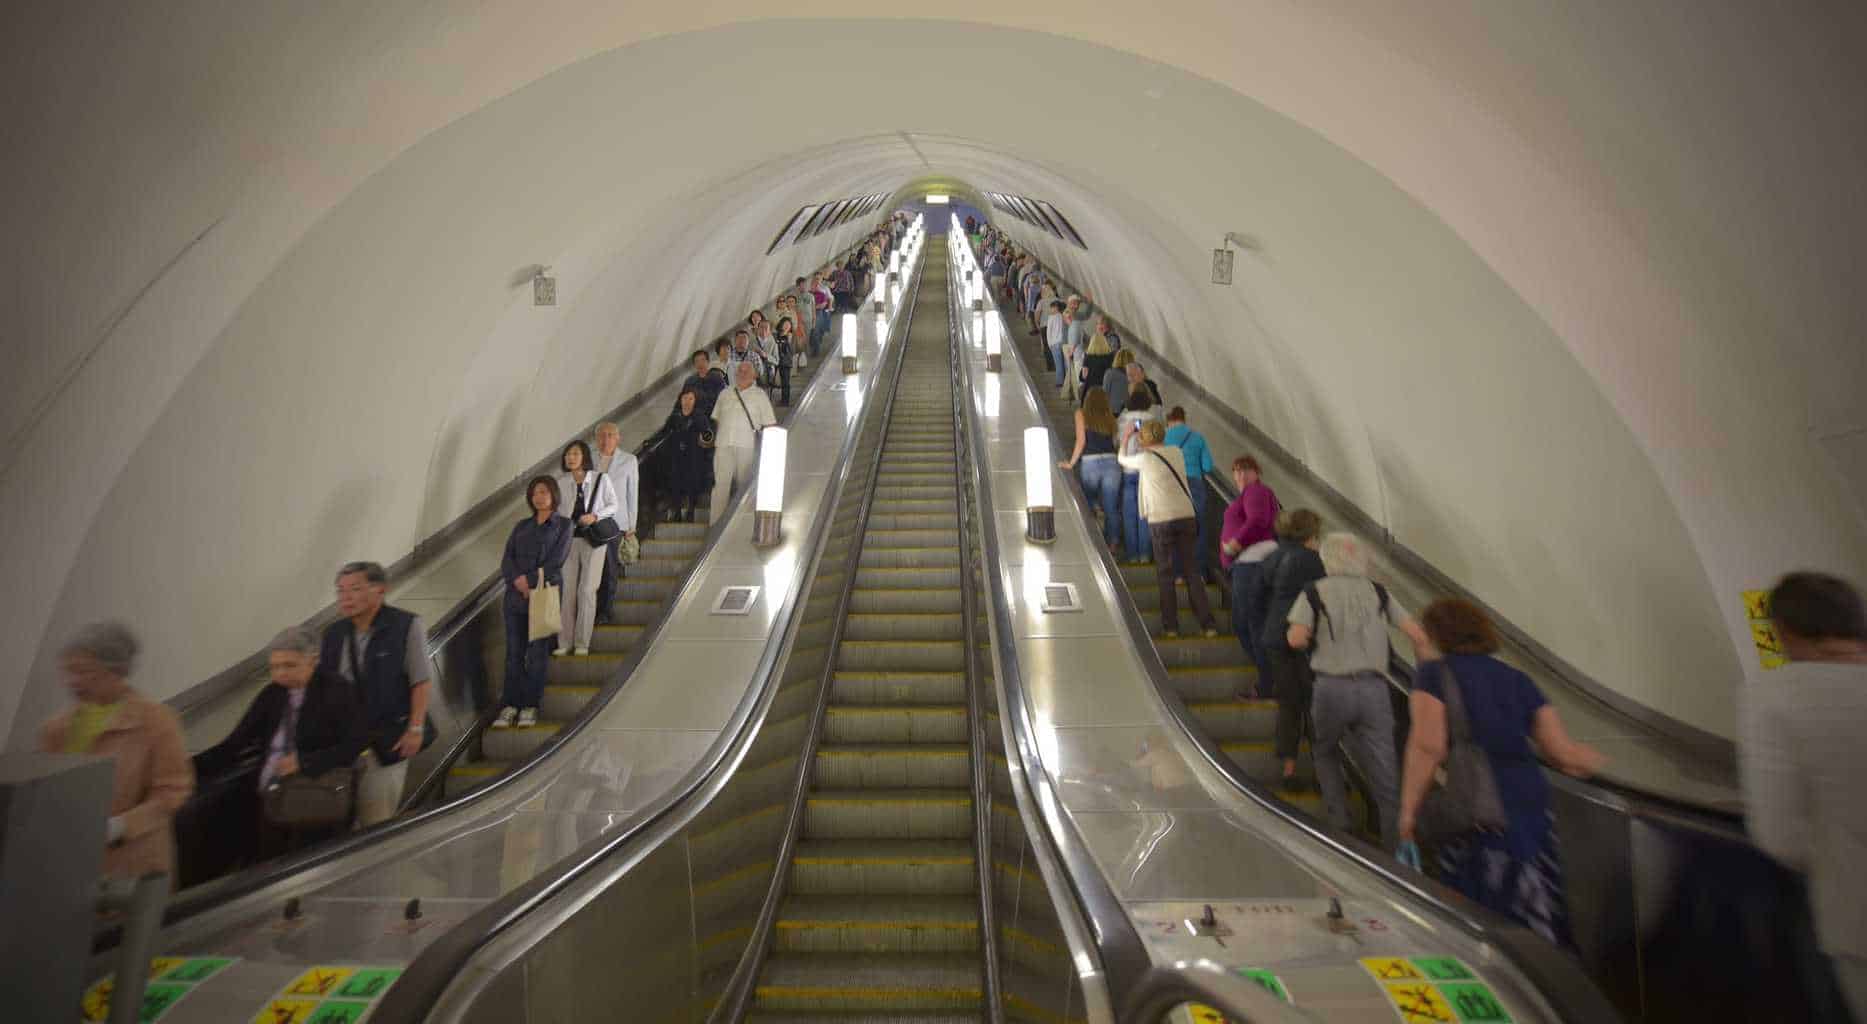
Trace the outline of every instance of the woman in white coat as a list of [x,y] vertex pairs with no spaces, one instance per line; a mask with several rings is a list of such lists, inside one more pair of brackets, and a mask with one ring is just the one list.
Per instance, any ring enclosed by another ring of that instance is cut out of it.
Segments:
[[562,452],[557,480],[562,496],[557,513],[571,519],[574,531],[569,556],[563,565],[562,620],[564,628],[554,655],[588,655],[597,612],[597,594],[601,583],[606,544],[593,539],[591,528],[603,519],[615,520],[620,508],[617,493],[607,474],[597,471],[589,447],[581,440],[569,443]]

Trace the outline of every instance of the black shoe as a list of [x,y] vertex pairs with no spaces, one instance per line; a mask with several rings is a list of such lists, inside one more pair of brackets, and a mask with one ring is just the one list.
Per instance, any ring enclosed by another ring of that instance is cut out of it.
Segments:
[[1292,776],[1281,779],[1280,788],[1284,793],[1292,795],[1300,795],[1309,791],[1308,782],[1299,776]]

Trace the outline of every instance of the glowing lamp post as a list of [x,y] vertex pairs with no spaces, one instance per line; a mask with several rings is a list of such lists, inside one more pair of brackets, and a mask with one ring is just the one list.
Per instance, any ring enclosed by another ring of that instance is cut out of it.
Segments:
[[1027,505],[1027,539],[1035,543],[1047,544],[1055,541],[1055,514],[1052,494],[1051,457],[1047,427],[1028,427],[1024,433],[1025,478]]
[[873,310],[878,316],[884,313],[884,305],[888,275],[877,270],[872,294]]
[[787,432],[783,427],[771,426],[760,432],[760,450],[756,485],[753,542],[755,547],[768,547],[776,545],[781,539],[781,523],[786,460]]
[[1003,320],[997,314],[984,317],[986,364],[988,372],[1000,372],[1002,368],[1002,347],[1004,328]]
[[843,369],[846,374],[858,372],[858,338],[857,315],[853,313],[846,313],[841,316],[840,335]]

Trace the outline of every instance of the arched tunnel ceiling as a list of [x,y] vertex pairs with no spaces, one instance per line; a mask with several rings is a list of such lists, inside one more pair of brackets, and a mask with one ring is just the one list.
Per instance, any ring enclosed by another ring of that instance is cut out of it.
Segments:
[[[1045,254],[1397,533],[1563,654],[1629,695],[1710,730],[1726,732],[1746,634],[1735,593],[1794,564],[1865,566],[1860,507],[1836,465],[1867,480],[1860,435],[1861,307],[1836,263],[1859,206],[1821,207],[1860,146],[1861,127],[1819,110],[1791,128],[1771,122],[1771,105],[1847,84],[1827,48],[1789,65],[1749,63],[1745,90],[1697,74],[1703,53],[1747,53],[1760,27],[1729,13],[1663,22],[1650,10],[1605,25],[1514,5],[1444,4],[1431,15],[1356,4],[1183,4],[1144,21],[1085,5],[950,5],[947,22],[827,17],[731,24],[734,5],[633,7],[627,16],[578,4],[482,4],[470,13],[393,2],[349,10],[27,7],[10,39],[44,41],[0,71],[27,96],[7,137],[28,140],[6,199],[15,297],[8,315],[3,571],[57,588],[10,593],[0,650],[31,676],[0,694],[15,744],[56,700],[48,650],[78,622],[112,613],[137,621],[150,641],[147,688],[169,694],[226,665],[327,600],[329,567],[350,556],[392,558],[858,230],[760,258],[771,236],[798,205],[937,178],[1054,201],[1090,243]],[[1203,285],[1206,252],[1229,229],[1266,240],[1230,292]],[[533,310],[511,281],[533,262],[556,268],[563,305]],[[1730,124],[1786,144],[1770,158],[1715,162]],[[1846,33],[1813,19],[1761,27],[1815,47]],[[799,16],[868,14],[874,5],[802,4]]]

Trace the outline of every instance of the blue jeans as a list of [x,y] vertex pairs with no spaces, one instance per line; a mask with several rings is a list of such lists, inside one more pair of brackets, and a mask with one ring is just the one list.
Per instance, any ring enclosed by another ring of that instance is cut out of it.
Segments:
[[1188,488],[1194,510],[1196,525],[1196,559],[1195,570],[1203,581],[1211,572],[1212,549],[1210,545],[1210,516],[1207,510],[1207,480],[1202,476],[1189,475]]
[[1112,548],[1122,544],[1121,513],[1122,487],[1122,474],[1119,464],[1112,455],[1084,457],[1078,464],[1078,471],[1085,494],[1093,507],[1100,507],[1104,515],[1103,534],[1105,543]]
[[1067,363],[1062,345],[1047,345],[1055,367],[1055,384],[1059,389],[1064,386],[1067,372]]
[[555,638],[548,637],[533,641],[528,641],[529,625],[528,607],[522,603],[516,607],[508,600],[503,610],[506,653],[501,705],[522,709],[538,707],[546,684],[549,659]]
[[1132,561],[1145,561],[1150,559],[1152,554],[1151,537],[1147,521],[1140,516],[1138,509],[1139,473],[1124,472],[1122,482],[1122,535],[1127,558]]
[[1233,563],[1230,572],[1231,596],[1231,621],[1236,636],[1245,655],[1258,670],[1258,689],[1260,696],[1268,696],[1270,692],[1270,675],[1256,640],[1257,630],[1263,619],[1263,613],[1256,603],[1256,593],[1261,563],[1247,563],[1239,561]]

